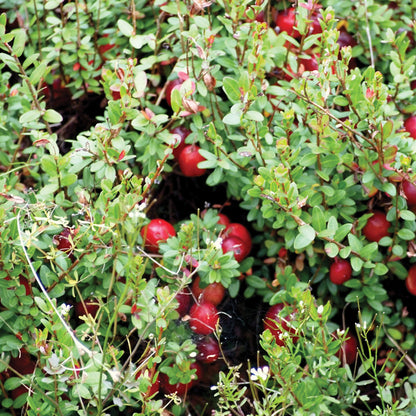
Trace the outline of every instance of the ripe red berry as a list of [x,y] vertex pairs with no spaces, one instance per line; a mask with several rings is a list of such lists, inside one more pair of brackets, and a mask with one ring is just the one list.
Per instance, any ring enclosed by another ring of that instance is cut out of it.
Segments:
[[275,20],[276,28],[279,28],[279,33],[284,32],[293,37],[296,38],[300,37],[300,33],[298,31],[296,27],[296,13],[295,8],[289,8],[278,13]]
[[[176,89],[180,89],[181,85],[185,81],[189,78],[188,74],[183,72],[178,72],[178,78],[175,79],[170,81],[166,84],[165,95],[166,100],[169,106],[171,106],[171,95],[173,90]],[[195,85],[193,81],[192,84],[192,89],[195,90]]]
[[217,340],[212,337],[209,336],[205,337],[197,343],[198,354],[196,359],[204,363],[210,363],[215,362],[218,358],[220,354],[220,349]]
[[240,238],[235,236],[231,236],[226,238],[222,242],[222,250],[224,254],[231,251],[234,252],[234,257],[237,262],[240,262],[245,259],[248,255],[250,251],[245,242]]
[[177,306],[176,310],[180,316],[181,317],[185,316],[187,313],[189,309],[192,297],[190,291],[186,288],[184,288],[184,289],[176,294],[175,299],[176,299],[178,303],[178,308]]
[[226,227],[230,225],[230,219],[225,214],[219,213],[218,212],[219,219],[218,224],[225,225]]
[[233,222],[227,226],[224,232],[224,239],[222,243],[222,250],[225,254],[229,251],[234,251],[234,258],[239,262],[245,259],[250,253],[252,244],[251,241],[251,237],[250,233],[245,226],[237,222]]
[[224,236],[227,237],[234,236],[232,237],[237,237],[243,241],[245,243],[248,254],[251,250],[252,246],[252,242],[250,233],[247,228],[243,225],[239,223],[230,223],[226,228],[224,232]]
[[413,139],[416,139],[416,115],[413,115],[409,117],[404,121],[404,127],[405,129],[410,135]]
[[199,152],[200,148],[199,146],[194,144],[190,144],[185,146],[179,154],[178,158],[177,158],[181,172],[188,177],[196,177],[204,175],[206,173],[206,169],[198,167],[198,164],[206,160]]
[[413,183],[406,180],[403,180],[402,184],[402,188],[404,193],[407,200],[408,205],[416,205],[416,187]]
[[[145,395],[146,398],[149,398],[153,396],[159,392],[160,386],[160,373],[157,373],[154,377],[153,375],[152,381]],[[142,371],[138,371],[136,375],[136,380],[145,375],[143,369]],[[146,370],[149,371],[149,376],[150,374],[150,370]]]
[[99,305],[98,302],[90,300],[86,300],[83,302],[80,301],[75,304],[74,308],[75,316],[78,318],[89,314],[93,317],[95,317],[99,309]]
[[174,128],[169,132],[171,133],[179,136],[180,139],[178,145],[177,143],[175,147],[173,150],[173,155],[177,160],[180,153],[181,153],[183,149],[186,146],[185,139],[191,132],[192,131],[183,126],[178,126]]
[[352,334],[348,334],[346,338],[341,345],[340,349],[337,354],[338,358],[342,361],[343,364],[347,364],[350,365],[354,363],[356,359],[357,355],[358,342],[356,337]]
[[416,263],[409,268],[408,274],[405,281],[406,287],[410,294],[411,293],[412,295],[416,295]]
[[222,301],[225,295],[226,291],[225,287],[221,283],[217,282],[212,283],[203,288],[200,285],[200,277],[196,276],[193,282],[192,287],[192,292],[194,296],[198,302],[207,302],[211,303],[215,306],[218,306]]
[[274,337],[278,345],[283,346],[285,342],[284,339],[285,334],[290,334],[294,343],[299,337],[293,336],[296,331],[288,326],[288,322],[295,319],[295,314],[294,312],[287,316],[283,317],[279,315],[281,311],[285,306],[283,303],[279,303],[270,307],[266,314],[264,321],[264,330],[268,329]]
[[[225,214],[219,213],[217,213],[218,218],[219,216],[218,224],[219,224],[223,225],[227,227],[231,222],[229,218]],[[207,211],[205,208],[201,213],[201,216],[203,219]]]
[[181,84],[184,83],[182,82],[184,81],[179,78],[173,80],[168,82],[165,91],[165,97],[167,102],[170,107],[171,105],[171,95],[173,90],[175,89],[179,89]]
[[389,235],[389,230],[391,223],[387,219],[385,213],[379,211],[375,211],[371,217],[368,220],[366,224],[363,229],[363,233],[368,240],[374,242],[378,242],[380,239]]
[[21,374],[30,374],[34,372],[36,367],[36,363],[28,352],[25,348],[21,348],[18,355],[15,357],[11,356],[9,364],[13,369]]
[[192,306],[189,314],[190,316],[189,324],[192,331],[198,334],[205,335],[212,334],[215,330],[216,326],[218,322],[218,312],[216,307],[211,303],[206,302],[202,302]]
[[161,242],[165,242],[168,238],[176,235],[176,232],[173,226],[168,222],[162,219],[158,218],[150,221],[151,222],[141,229],[141,235],[145,242],[145,248],[152,253],[157,253],[159,249],[159,245]]
[[344,30],[340,30],[339,32],[339,36],[337,42],[341,48],[349,46],[353,47],[357,45],[357,43],[353,37],[350,33]]
[[57,245],[57,249],[66,253],[71,253],[74,247],[73,246],[73,238],[74,238],[78,231],[77,229],[66,227],[59,235],[55,235],[53,238],[53,242]]
[[278,253],[278,257],[282,259],[285,259],[288,255],[288,250],[284,247],[280,248],[280,249]]
[[200,364],[196,363],[191,363],[190,368],[197,370],[193,376],[194,378],[188,383],[179,383],[171,384],[168,375],[164,373],[160,373],[160,384],[162,391],[166,394],[172,394],[176,393],[179,396],[184,396],[198,381],[201,377],[202,373],[202,369]]
[[331,265],[329,271],[330,278],[331,282],[335,284],[340,285],[344,283],[350,279],[352,274],[352,269],[349,261],[344,259],[339,258],[335,258],[335,261]]

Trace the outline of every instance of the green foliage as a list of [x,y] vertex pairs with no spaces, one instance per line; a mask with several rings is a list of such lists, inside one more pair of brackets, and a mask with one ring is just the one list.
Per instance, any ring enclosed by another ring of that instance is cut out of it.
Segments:
[[[282,2],[221,0],[216,2],[160,1],[14,1],[0,1],[0,225],[0,384],[1,416],[18,414],[101,415],[204,414],[228,415],[317,414],[412,414],[416,413],[414,311],[404,283],[415,256],[416,212],[401,184],[415,181],[416,143],[403,124],[416,109],[413,84],[415,65],[413,2],[356,1],[296,2],[296,34],[276,28],[276,16],[290,5]],[[193,367],[201,339],[188,325],[189,316],[178,314],[178,295],[188,288],[197,274],[203,286],[220,282],[228,292],[214,336],[219,342],[223,365],[217,377],[203,378],[207,408],[184,395],[149,394],[159,375],[167,375],[172,384],[194,382],[197,372]],[[227,351],[240,303],[258,308],[260,326],[251,340],[257,355],[242,358]],[[221,248],[228,229],[219,223],[218,208],[232,214],[249,228],[254,241],[250,255],[241,262]],[[177,136],[171,129],[180,126],[190,130],[184,142],[200,146],[202,178],[185,178],[178,167]],[[154,217],[174,218],[176,235],[160,243],[156,254],[150,251],[143,235],[144,226]],[[280,322],[284,346],[261,323],[266,307],[279,303],[297,317],[289,323],[292,333]],[[383,211],[392,227],[379,241],[369,241],[364,229],[374,210]],[[337,353],[356,325],[360,351],[354,367],[344,364]],[[329,280],[330,267],[338,257],[350,262],[353,275],[341,286]],[[194,194],[219,190],[221,201],[194,201]],[[355,42],[343,47],[339,37],[351,33]]]

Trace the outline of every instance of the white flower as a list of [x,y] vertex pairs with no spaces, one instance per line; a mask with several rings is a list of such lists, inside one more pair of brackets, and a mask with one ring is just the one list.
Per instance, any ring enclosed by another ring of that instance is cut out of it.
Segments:
[[193,358],[197,356],[197,353],[196,352],[192,352],[189,354],[190,358]]
[[223,240],[221,237],[219,237],[213,242],[212,243],[213,247],[218,250],[220,250],[222,248],[222,244]]
[[324,310],[324,309],[323,305],[321,305],[317,308],[317,312],[319,315],[323,315],[322,314]]
[[72,307],[71,305],[68,305],[64,303],[60,305],[60,311],[63,316],[67,316]]
[[130,218],[146,218],[146,214],[142,211],[146,208],[147,204],[144,202],[137,206],[137,205],[134,207],[132,211],[128,214]]
[[269,368],[268,366],[264,366],[260,368],[251,368],[250,375],[250,377],[252,381],[256,381],[260,379],[266,381],[269,375]]
[[222,247],[223,238],[219,237],[214,241],[213,241],[208,238],[207,238],[205,242],[206,242],[207,247],[210,246],[215,249],[220,250]]

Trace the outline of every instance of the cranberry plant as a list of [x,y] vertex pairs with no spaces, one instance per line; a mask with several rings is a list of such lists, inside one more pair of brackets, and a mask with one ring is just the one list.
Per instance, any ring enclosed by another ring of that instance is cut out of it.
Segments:
[[413,5],[409,2],[360,1],[284,2],[224,0],[209,2],[127,0],[118,2],[35,0],[27,2],[0,2],[0,104],[1,220],[0,325],[0,415],[32,414],[165,415],[204,414],[412,414],[416,409],[414,276],[416,186]]

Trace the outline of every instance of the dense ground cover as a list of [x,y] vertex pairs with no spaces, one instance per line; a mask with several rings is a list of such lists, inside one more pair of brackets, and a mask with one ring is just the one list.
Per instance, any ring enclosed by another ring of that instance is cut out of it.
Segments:
[[0,219],[0,416],[21,414],[36,415],[325,415],[411,415],[416,414],[416,345],[415,341],[416,251],[416,191],[415,4],[411,1],[334,0],[301,2],[233,1],[84,1],[36,0],[12,2],[0,0]]

